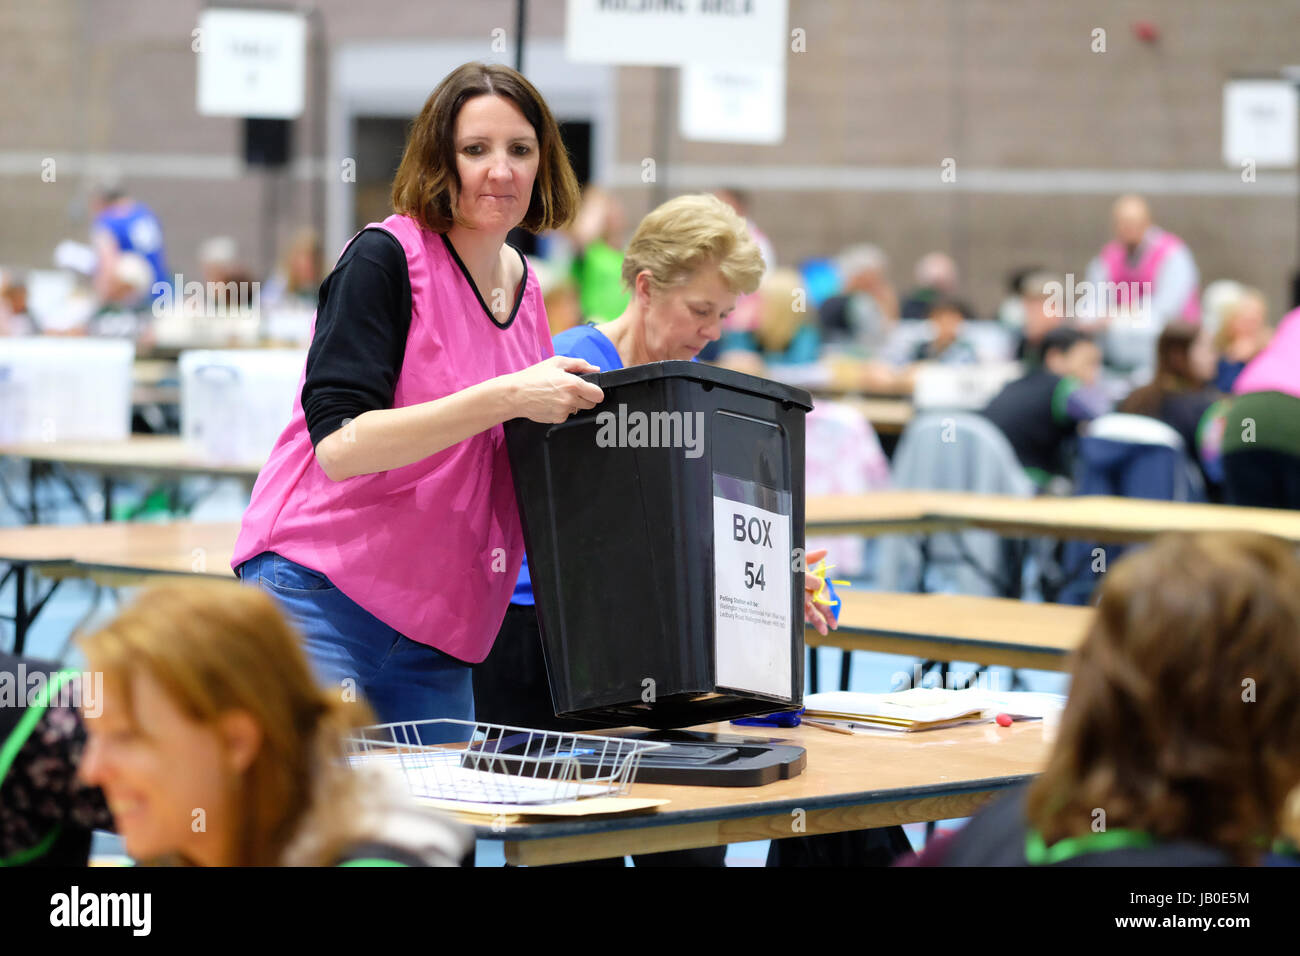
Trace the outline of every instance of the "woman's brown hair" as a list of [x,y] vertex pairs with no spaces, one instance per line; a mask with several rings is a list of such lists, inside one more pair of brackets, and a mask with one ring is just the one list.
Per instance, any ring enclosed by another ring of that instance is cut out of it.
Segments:
[[471,62],[454,69],[432,92],[411,127],[404,153],[393,183],[392,202],[395,213],[409,215],[432,232],[445,233],[457,222],[458,180],[455,145],[455,123],[461,108],[468,100],[481,95],[496,95],[512,101],[532,126],[538,139],[539,164],[530,204],[521,226],[534,232],[563,227],[572,219],[579,202],[579,188],[557,125],[543,97],[525,77],[507,66]]
[[1092,626],[1076,657],[1068,701],[1047,768],[1028,790],[1027,816],[1048,843],[1091,832],[1102,810],[1106,829],[1134,828],[1162,841],[1190,841],[1219,848],[1240,863],[1254,862],[1280,832],[1285,832],[1287,799],[1300,782],[1300,585],[1300,565],[1288,543],[1258,533],[1219,532],[1169,535],[1121,561],[1107,574]]
[[1157,341],[1155,373],[1151,382],[1134,390],[1121,404],[1119,412],[1159,418],[1162,404],[1167,396],[1192,390],[1204,384],[1197,380],[1191,366],[1190,351],[1201,331],[1200,327],[1178,319],[1169,323],[1162,331]]
[[[107,691],[121,696],[124,712],[133,716],[132,676],[142,670],[155,680],[182,711],[198,722],[211,722],[230,709],[248,712],[261,728],[261,748],[239,782],[232,865],[326,865],[361,835],[354,831],[362,807],[361,782],[345,765],[344,740],[371,719],[365,704],[344,702],[341,690],[326,691],[316,685],[298,638],[272,598],[256,588],[235,583],[182,580],[152,586],[108,625],[81,641],[91,670],[103,673]],[[311,853],[288,854],[291,844],[311,845]]]

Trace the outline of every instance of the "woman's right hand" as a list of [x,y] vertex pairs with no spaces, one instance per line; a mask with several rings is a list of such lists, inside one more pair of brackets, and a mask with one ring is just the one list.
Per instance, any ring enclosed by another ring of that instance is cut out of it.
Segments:
[[516,416],[542,423],[561,423],[575,412],[592,408],[604,399],[603,391],[597,386],[578,377],[582,374],[601,371],[598,367],[578,358],[557,355],[510,375]]

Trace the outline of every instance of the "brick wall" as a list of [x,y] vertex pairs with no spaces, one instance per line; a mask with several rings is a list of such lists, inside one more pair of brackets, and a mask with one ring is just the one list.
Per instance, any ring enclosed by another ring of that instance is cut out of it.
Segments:
[[[805,30],[806,51],[788,57],[787,137],[779,146],[737,146],[680,142],[676,135],[676,81],[667,85],[668,135],[661,144],[656,125],[660,70],[628,67],[618,71],[617,154],[620,190],[635,218],[660,195],[757,176],[753,212],[785,262],[833,252],[852,242],[876,241],[892,256],[895,283],[905,288],[916,256],[934,247],[956,254],[971,298],[986,312],[1000,299],[1006,272],[1026,264],[1079,272],[1107,235],[1107,212],[1115,191],[1142,183],[1126,172],[1170,174],[1151,198],[1158,221],[1187,238],[1207,280],[1228,275],[1260,285],[1279,308],[1297,255],[1295,172],[1261,173],[1255,185],[1240,184],[1220,160],[1221,84],[1237,72],[1273,72],[1300,59],[1300,0],[1149,0],[1140,6],[1121,0],[790,0],[790,27]],[[240,123],[195,115],[195,66],[189,40],[201,6],[197,0],[15,0],[0,7],[0,263],[46,265],[56,241],[85,234],[83,166],[86,155],[147,154],[171,173],[130,175],[130,188],[161,214],[174,267],[192,271],[198,243],[212,234],[233,234],[252,257],[259,253],[264,196],[273,189],[280,236],[311,218],[313,190],[307,179],[240,173]],[[330,43],[482,38],[486,50],[493,27],[514,31],[514,4],[508,0],[316,0]],[[773,180],[775,168],[892,171],[882,187]],[[564,0],[529,0],[529,32],[532,37],[562,36]],[[644,157],[655,158],[661,183],[643,186],[633,174]],[[1162,31],[1157,44],[1142,44],[1131,29],[1139,16]],[[53,184],[40,181],[40,159],[52,156],[62,170]],[[1184,177],[1195,172],[1218,173],[1213,190],[1199,190]],[[940,162],[956,161],[957,184],[940,183]],[[1058,170],[1106,173],[1082,186]],[[1093,29],[1106,29],[1107,52],[1090,51]],[[998,172],[995,186],[976,188],[982,171]],[[1020,192],[1018,170],[1038,185]],[[676,173],[688,166],[695,176],[685,184]]]

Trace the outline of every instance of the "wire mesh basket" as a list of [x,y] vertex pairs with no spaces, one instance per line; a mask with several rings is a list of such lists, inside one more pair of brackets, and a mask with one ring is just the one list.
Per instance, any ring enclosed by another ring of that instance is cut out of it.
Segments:
[[353,766],[371,765],[401,772],[414,796],[444,800],[522,805],[554,803],[588,797],[624,794],[635,779],[643,754],[668,748],[669,744],[635,739],[547,731],[445,718],[377,725],[365,728],[349,740]]

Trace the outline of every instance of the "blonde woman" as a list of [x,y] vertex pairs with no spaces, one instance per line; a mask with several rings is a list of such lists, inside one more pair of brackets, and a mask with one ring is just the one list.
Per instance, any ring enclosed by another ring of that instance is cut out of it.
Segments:
[[801,364],[816,361],[820,348],[820,336],[816,322],[809,309],[807,292],[798,273],[791,269],[779,269],[764,277],[759,288],[759,322],[754,331],[730,331],[723,339],[718,364],[754,374],[762,374],[766,364]]
[[345,738],[370,719],[367,707],[317,687],[297,637],[271,597],[259,590],[232,583],[181,581],[152,587],[106,627],[82,641],[90,670],[104,675],[102,713],[85,717],[88,739],[80,770],[83,780],[103,790],[129,854],[141,862],[213,866],[272,865],[458,865],[473,845],[466,831],[417,805],[396,781],[350,769],[345,761]]
[[[694,359],[707,344],[720,338],[724,320],[733,311],[738,297],[756,291],[764,270],[763,259],[743,220],[729,206],[711,194],[681,196],[654,209],[641,221],[623,256],[622,279],[631,296],[620,317],[598,326],[590,324],[570,329],[554,338],[555,354],[582,359],[604,371],[659,361]],[[537,728],[579,730],[591,725],[555,717],[541,645],[541,637],[528,568],[525,560],[507,614],[489,658],[474,670],[475,705],[479,720]],[[637,865],[722,864],[725,847],[637,857]],[[807,596],[805,618],[822,633],[835,626],[831,616]],[[825,552],[807,555],[813,565]]]
[[1231,391],[1238,375],[1243,371],[1246,365],[1268,345],[1273,333],[1269,320],[1267,299],[1258,289],[1244,288],[1228,310],[1225,319],[1215,334],[1213,344],[1219,356],[1214,383],[1219,390],[1226,393]]

